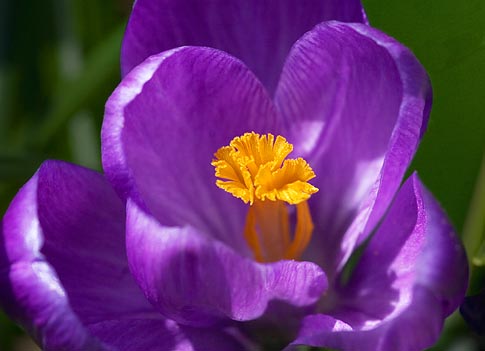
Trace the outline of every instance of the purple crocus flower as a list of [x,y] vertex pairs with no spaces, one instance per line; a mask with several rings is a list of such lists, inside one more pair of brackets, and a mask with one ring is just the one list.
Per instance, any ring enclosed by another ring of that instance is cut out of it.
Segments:
[[[300,344],[350,350],[421,350],[436,341],[445,318],[461,303],[468,281],[465,253],[442,210],[414,173],[400,188],[402,178],[425,130],[430,109],[431,91],[426,73],[409,50],[391,38],[365,24],[344,22],[366,22],[359,1],[287,1],[173,1],[137,0],[128,25],[122,51],[123,80],[107,102],[102,134],[103,167],[108,180],[96,172],[58,161],[47,161],[19,192],[3,218],[0,239],[0,301],[7,312],[22,324],[46,350],[261,350],[261,330],[277,331],[288,349]],[[349,271],[347,263],[359,246],[363,251]]]

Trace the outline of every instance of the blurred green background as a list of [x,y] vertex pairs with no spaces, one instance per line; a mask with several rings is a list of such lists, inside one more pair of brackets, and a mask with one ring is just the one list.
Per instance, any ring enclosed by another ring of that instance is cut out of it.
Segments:
[[[120,79],[119,52],[122,35],[131,5],[131,0],[0,0],[0,214],[3,214],[18,188],[32,175],[43,160],[50,158],[67,160],[100,170],[99,135],[105,101]],[[417,169],[422,179],[443,205],[466,244],[472,264],[473,278],[469,293],[478,292],[485,284],[482,266],[485,256],[484,238],[485,188],[485,174],[479,175],[485,144],[485,1],[481,0],[363,0],[372,25],[385,31],[410,47],[429,72],[434,87],[434,103],[429,127],[411,169]],[[444,334],[436,350],[479,350],[479,339],[470,332],[459,316],[455,315],[448,323]],[[0,350],[28,351],[21,331],[0,313]]]

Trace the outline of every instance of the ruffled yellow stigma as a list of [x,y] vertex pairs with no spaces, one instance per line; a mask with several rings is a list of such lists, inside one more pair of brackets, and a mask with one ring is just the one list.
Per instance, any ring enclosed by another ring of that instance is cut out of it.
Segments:
[[[215,159],[211,162],[215,169],[215,176],[222,179],[216,180],[216,185],[222,189],[250,204],[244,231],[245,237],[254,254],[256,260],[263,262],[271,262],[283,259],[295,259],[299,257],[308,244],[313,230],[313,225],[307,202],[308,198],[319,190],[307,182],[316,176],[308,163],[303,158],[291,159],[285,159],[294,148],[282,135],[275,138],[272,134],[260,135],[252,132],[233,139],[228,146],[221,147],[215,154]],[[290,224],[287,204],[296,205],[296,215],[297,219],[293,238],[290,237]]]

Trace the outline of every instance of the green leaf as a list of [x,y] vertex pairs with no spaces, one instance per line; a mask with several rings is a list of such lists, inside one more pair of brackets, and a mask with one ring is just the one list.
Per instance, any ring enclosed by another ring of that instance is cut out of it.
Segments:
[[478,176],[474,193],[469,209],[464,228],[463,238],[465,247],[467,251],[469,258],[471,264],[477,266],[485,266],[485,157],[484,155],[482,162],[481,170]]

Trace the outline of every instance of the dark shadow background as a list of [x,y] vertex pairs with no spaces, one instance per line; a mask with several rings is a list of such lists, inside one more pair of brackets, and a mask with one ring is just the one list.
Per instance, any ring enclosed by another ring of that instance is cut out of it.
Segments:
[[[2,215],[19,187],[32,175],[44,159],[53,158],[67,160],[100,170],[99,137],[105,101],[119,81],[119,49],[124,28],[131,5],[131,0],[0,0],[0,214]],[[485,2],[481,0],[407,0],[363,0],[372,25],[387,32],[411,48],[430,74],[434,90],[434,102],[429,127],[411,169],[417,169],[421,178],[445,208],[458,231],[464,235],[470,258],[485,258],[485,249],[481,255],[478,248],[483,241],[485,200],[477,193],[472,204],[485,145]],[[475,338],[457,315],[449,322],[438,350],[474,350]],[[13,350],[22,332],[0,313],[0,350]],[[474,266],[471,292],[477,292],[483,284],[483,269]],[[24,346],[17,350],[27,351]]]

